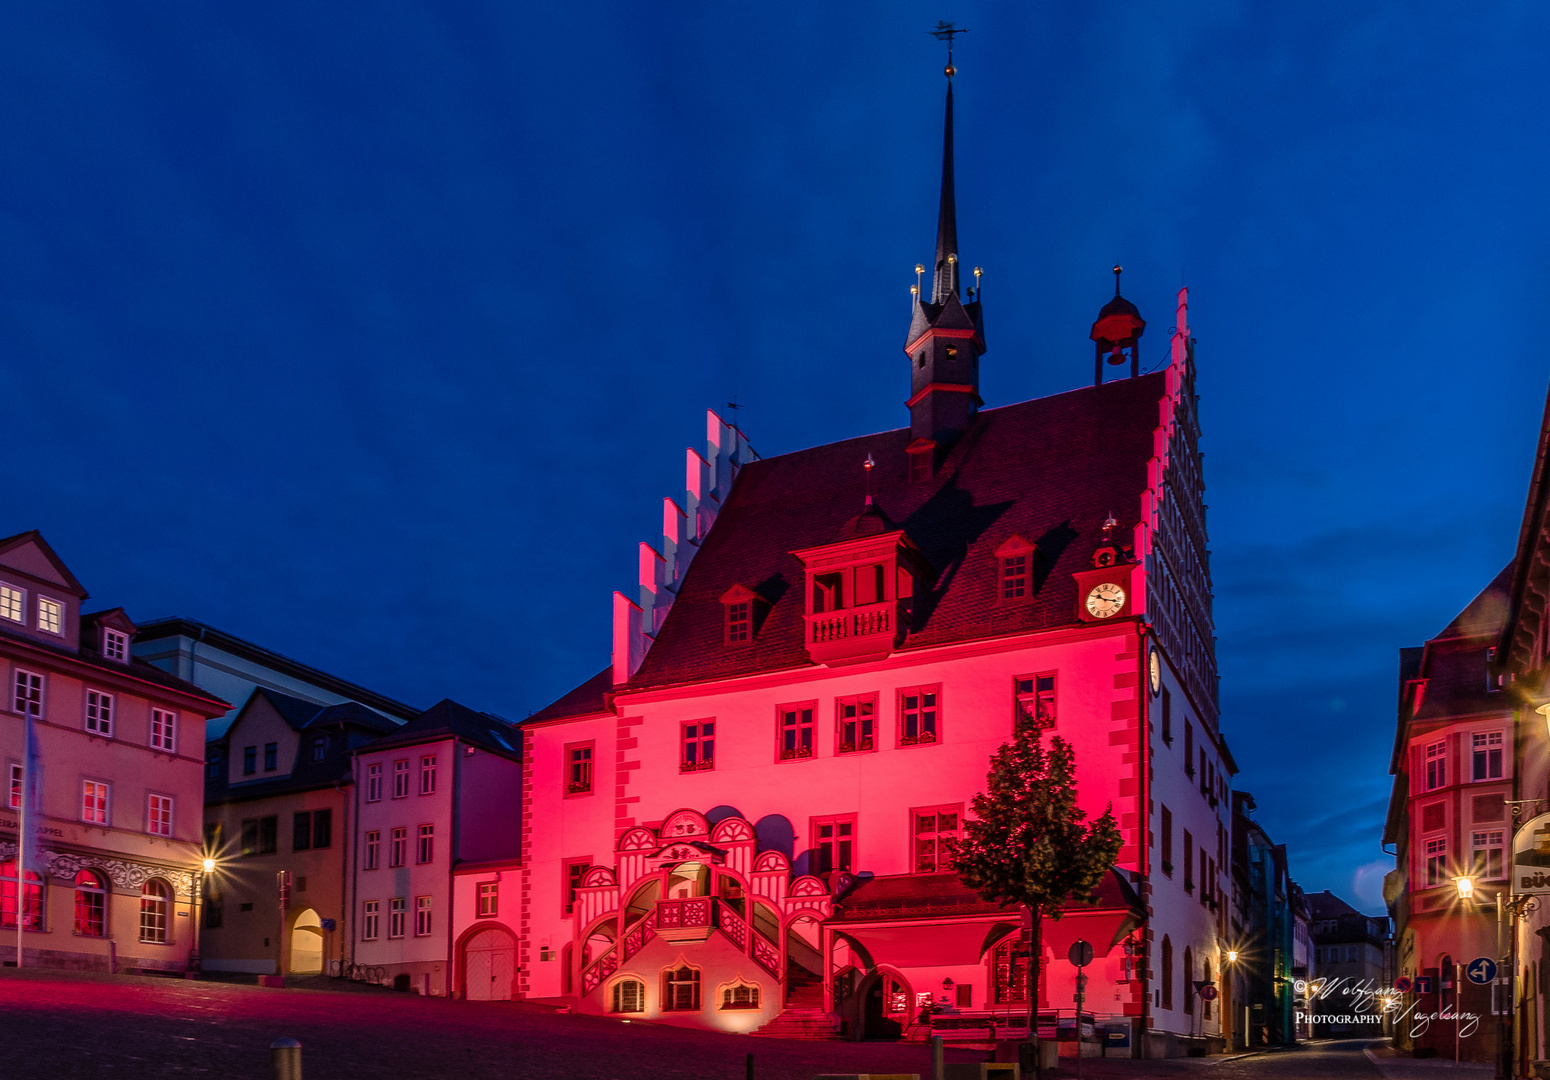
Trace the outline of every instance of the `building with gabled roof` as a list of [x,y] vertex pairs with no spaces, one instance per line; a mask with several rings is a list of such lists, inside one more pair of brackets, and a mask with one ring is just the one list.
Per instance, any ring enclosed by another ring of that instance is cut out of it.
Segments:
[[684,501],[666,501],[661,546],[641,545],[639,595],[615,594],[612,664],[522,724],[524,777],[524,838],[518,992],[583,1010],[735,1031],[857,1037],[1028,1034],[1027,916],[967,894],[951,870],[951,851],[995,753],[1020,723],[1039,724],[1075,747],[1081,808],[1093,816],[1112,805],[1125,843],[1111,881],[1042,926],[1041,1027],[1075,1030],[1068,948],[1079,938],[1094,946],[1085,1011],[1131,1032],[1140,1053],[1221,1045],[1228,1013],[1215,993],[1226,945],[1230,755],[1220,734],[1191,331],[1183,289],[1161,364],[1143,371],[1141,313],[1116,290],[1087,335],[1095,346],[1095,385],[1034,401],[982,409],[978,375],[986,344],[979,285],[961,290],[953,181],[952,88],[948,87],[936,257],[906,333],[909,426],[761,459],[740,430],[710,413],[705,452],[690,449]]
[[[349,905],[352,757],[356,749],[397,729],[398,723],[355,701],[324,706],[260,687],[252,692],[222,737],[211,743],[205,782],[205,846],[219,862],[207,885],[202,962],[207,969],[265,975],[316,974],[345,955],[353,927]],[[289,874],[288,903],[281,909],[279,873]]]
[[[1396,869],[1386,883],[1386,898],[1395,922],[1397,975],[1435,988],[1418,1005],[1426,1012],[1494,1014],[1493,988],[1460,977],[1460,966],[1477,957],[1499,955],[1495,894],[1507,884],[1516,774],[1514,697],[1493,665],[1507,618],[1514,565],[1509,564],[1446,626],[1423,646],[1401,649],[1397,727],[1389,771],[1394,776],[1383,841],[1396,847]],[[1496,1025],[1464,1023],[1468,1037],[1458,1039],[1457,1022],[1446,1017],[1416,1033],[1399,1024],[1395,1034],[1405,1047],[1477,1061],[1494,1061],[1498,1046]],[[1463,877],[1479,884],[1478,895],[1462,899],[1456,882]]]
[[120,608],[82,614],[87,591],[35,529],[0,541],[0,675],[6,682],[0,717],[0,762],[5,770],[4,804],[0,804],[0,955],[23,964],[92,970],[178,972],[197,964],[197,910],[201,869],[200,812],[205,723],[227,711],[228,703],[131,655],[138,628]]

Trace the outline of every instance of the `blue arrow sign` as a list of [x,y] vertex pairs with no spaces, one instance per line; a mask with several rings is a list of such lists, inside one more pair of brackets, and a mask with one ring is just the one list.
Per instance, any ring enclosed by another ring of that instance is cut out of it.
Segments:
[[1471,982],[1482,985],[1491,983],[1495,978],[1497,973],[1497,965],[1495,961],[1487,957],[1478,957],[1467,964],[1466,969],[1466,976]]

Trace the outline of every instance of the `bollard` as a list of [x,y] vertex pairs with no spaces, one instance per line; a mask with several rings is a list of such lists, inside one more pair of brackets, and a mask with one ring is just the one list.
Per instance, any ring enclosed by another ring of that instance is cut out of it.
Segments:
[[746,1080],[754,1080],[754,1054],[749,1052],[746,1056],[745,1070],[746,1076]]
[[934,1080],[944,1080],[944,1044],[942,1035],[932,1035],[930,1043],[932,1076]]
[[301,1044],[292,1038],[281,1038],[271,1044],[272,1074],[273,1080],[302,1080]]

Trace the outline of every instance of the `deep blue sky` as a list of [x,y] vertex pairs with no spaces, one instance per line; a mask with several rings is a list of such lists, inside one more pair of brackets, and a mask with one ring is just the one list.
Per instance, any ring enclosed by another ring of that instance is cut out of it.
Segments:
[[39,527],[103,606],[194,617],[417,705],[447,696],[515,718],[541,706],[607,661],[610,590],[634,588],[637,540],[655,540],[662,496],[681,491],[683,446],[703,440],[703,411],[738,395],[754,445],[766,455],[905,424],[907,289],[934,240],[943,57],[925,32],[941,17],[971,28],[958,53],[960,238],[966,264],[986,267],[984,397],[994,405],[1067,390],[1091,379],[1087,330],[1121,260],[1160,359],[1176,288],[1190,284],[1200,373],[1226,731],[1271,834],[1290,845],[1298,879],[1376,905],[1398,648],[1435,634],[1511,556],[1545,389],[1547,104],[1540,75],[1550,10],[1538,3],[958,3],[501,5],[20,5],[8,12],[0,46],[0,378],[7,443],[1,534]]

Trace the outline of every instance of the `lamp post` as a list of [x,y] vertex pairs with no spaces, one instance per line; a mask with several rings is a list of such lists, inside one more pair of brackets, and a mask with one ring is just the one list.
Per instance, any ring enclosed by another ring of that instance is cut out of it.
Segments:
[[203,909],[202,911],[205,878],[213,873],[217,861],[207,856],[201,860],[200,868],[195,873],[193,910],[192,945],[190,952],[189,971],[199,971],[201,966],[200,949]]
[[[1525,918],[1538,907],[1537,897],[1512,895],[1505,886],[1494,889],[1497,940],[1496,957],[1506,972],[1498,971],[1497,979],[1505,988],[1499,1001],[1493,992],[1493,1007],[1497,1013],[1497,1048],[1495,1077],[1504,1080],[1511,1076],[1511,1031],[1509,1010],[1515,999],[1514,988],[1517,962],[1517,941],[1516,920]],[[1471,877],[1461,876],[1454,880],[1460,900],[1468,903],[1479,890]],[[1505,927],[1510,936],[1505,957],[1502,939]],[[1458,990],[1455,994],[1455,1013],[1457,1009]],[[1456,1031],[1459,1022],[1455,1016]]]

